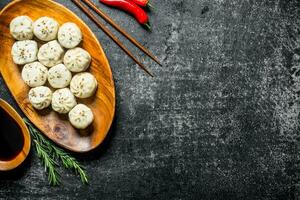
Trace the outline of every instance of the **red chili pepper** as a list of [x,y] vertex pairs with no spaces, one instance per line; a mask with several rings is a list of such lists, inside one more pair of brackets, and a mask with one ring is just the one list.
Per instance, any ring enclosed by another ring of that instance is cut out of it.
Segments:
[[142,7],[148,7],[146,6],[152,7],[152,5],[151,5],[149,0],[129,0],[131,1],[138,5]]
[[144,10],[134,3],[130,1],[122,0],[98,0],[101,2],[105,4],[125,11],[133,15],[137,21],[141,24],[147,26],[145,27],[150,28],[148,15],[147,14]]

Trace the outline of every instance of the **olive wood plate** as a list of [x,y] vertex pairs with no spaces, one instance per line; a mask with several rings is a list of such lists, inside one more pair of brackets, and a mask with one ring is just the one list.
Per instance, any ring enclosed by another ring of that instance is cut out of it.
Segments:
[[[112,123],[115,111],[115,90],[112,72],[104,52],[97,38],[85,23],[71,11],[63,6],[51,0],[15,0],[6,6],[0,13],[0,39],[1,43],[0,48],[0,71],[8,87],[19,106],[24,113],[37,128],[55,143],[74,152],[86,152],[96,148],[103,141],[109,130]],[[88,70],[95,76],[98,82],[98,88],[94,96],[90,98],[81,100],[77,99],[77,103],[84,103],[92,109],[95,118],[93,124],[85,130],[77,130],[69,123],[67,115],[61,115],[55,112],[50,108],[40,111],[33,108],[28,99],[28,92],[30,88],[25,84],[21,77],[21,71],[22,67],[13,63],[11,53],[11,49],[15,41],[11,35],[9,29],[9,25],[12,19],[21,15],[26,15],[35,20],[43,16],[48,16],[54,18],[61,24],[68,22],[73,22],[79,26],[83,34],[83,40],[80,46],[91,54],[92,58],[91,66]]]

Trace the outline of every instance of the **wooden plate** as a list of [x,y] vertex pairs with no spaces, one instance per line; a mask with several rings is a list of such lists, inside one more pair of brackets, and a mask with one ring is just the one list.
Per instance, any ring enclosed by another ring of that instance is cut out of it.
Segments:
[[[12,2],[3,9],[0,14],[0,70],[5,81],[9,89],[20,107],[25,114],[43,133],[60,146],[75,152],[87,152],[97,147],[104,139],[109,130],[114,117],[115,107],[115,91],[112,73],[107,59],[99,42],[96,37],[84,22],[72,12],[63,6],[51,0],[17,0]],[[25,84],[21,77],[21,72],[22,66],[18,66],[12,62],[11,51],[12,46],[15,41],[9,31],[9,25],[12,19],[21,15],[26,15],[35,20],[43,16],[48,16],[54,18],[61,24],[68,22],[74,22],[79,26],[83,34],[83,40],[81,47],[88,51],[92,57],[92,61],[89,70],[96,78],[98,82],[98,89],[95,95],[91,98],[83,100],[78,100],[78,103],[83,103],[89,106],[93,111],[95,119],[92,125],[86,130],[81,131],[74,129],[68,121],[67,115],[60,115],[51,110],[50,108],[42,111],[38,111],[33,108],[29,102],[27,96],[30,88]]]

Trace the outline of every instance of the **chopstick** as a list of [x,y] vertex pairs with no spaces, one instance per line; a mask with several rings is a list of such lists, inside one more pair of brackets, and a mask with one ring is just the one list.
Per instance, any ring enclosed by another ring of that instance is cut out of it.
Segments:
[[139,60],[131,53],[119,39],[115,37],[111,31],[99,20],[98,20],[96,16],[91,13],[87,7],[82,4],[79,0],[71,0],[91,19],[91,20],[95,22],[96,25],[104,31],[104,33],[108,35],[123,51],[132,59],[148,74],[152,77],[154,77],[153,76]]
[[158,64],[161,66],[163,66],[162,65],[158,59],[148,50],[144,47],[134,38],[123,29],[112,19],[99,8],[92,2],[89,0],[81,0],[85,3],[98,14],[113,27],[122,34],[129,40],[137,47],[152,59]]

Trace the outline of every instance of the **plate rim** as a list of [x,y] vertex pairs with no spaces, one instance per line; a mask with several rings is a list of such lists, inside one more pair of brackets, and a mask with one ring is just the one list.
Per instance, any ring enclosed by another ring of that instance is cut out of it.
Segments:
[[[103,54],[105,62],[108,68],[109,74],[111,78],[112,83],[111,86],[113,88],[112,93],[113,101],[111,101],[112,105],[112,112],[111,119],[108,124],[107,129],[103,135],[104,135],[103,139],[98,141],[100,142],[91,148],[84,150],[78,150],[70,148],[64,144],[58,143],[53,140],[46,134],[36,126],[34,122],[32,122],[39,131],[50,140],[57,145],[75,153],[86,153],[91,151],[99,147],[103,142],[106,138],[108,134],[111,129],[113,122],[115,118],[116,106],[116,94],[115,81],[109,61],[100,42],[95,34],[87,24],[87,23],[82,20],[77,14],[65,6],[59,3],[52,0],[43,0],[54,4],[68,11],[69,12],[81,22],[89,31],[94,40],[96,41],[100,48],[101,52],[101,54]],[[2,74],[2,67],[0,67],[0,72],[5,84],[6,84],[9,91],[14,100],[15,101],[16,101],[18,106],[26,117],[27,118],[31,121],[27,115],[26,113],[26,109],[20,106],[15,97],[12,93],[11,90],[6,81],[6,79]],[[23,0],[15,0],[10,2],[1,10],[0,11],[0,18],[6,10]]]

